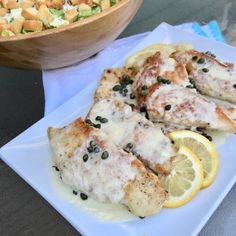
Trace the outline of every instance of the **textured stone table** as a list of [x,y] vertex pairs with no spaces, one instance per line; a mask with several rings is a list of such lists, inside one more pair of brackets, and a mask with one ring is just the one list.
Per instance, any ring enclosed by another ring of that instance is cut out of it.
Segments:
[[[69,235],[80,235],[77,231],[61,216],[36,192],[15,173],[0,160],[0,235],[3,236],[23,236],[54,235],[60,236]],[[171,24],[178,24],[189,21],[207,22],[215,18],[219,22],[224,34],[231,43],[236,45],[236,42],[234,22],[236,22],[236,2],[223,0],[207,0],[203,1],[189,0],[145,0],[141,8],[136,17],[120,37],[128,36],[133,34],[152,30],[159,24],[164,21]],[[44,97],[40,71],[29,71],[0,68],[0,147],[37,121],[43,116],[44,102]],[[235,229],[236,217],[236,188],[234,187],[200,233],[201,236],[223,236],[236,235]]]

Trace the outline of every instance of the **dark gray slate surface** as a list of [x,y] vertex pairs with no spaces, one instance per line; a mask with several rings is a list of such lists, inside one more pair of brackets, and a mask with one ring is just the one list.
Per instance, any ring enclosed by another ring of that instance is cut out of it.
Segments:
[[[0,159],[0,236],[28,235],[32,236],[45,235],[79,235],[79,233],[62,217],[37,193],[5,164]],[[43,116],[44,97],[40,71],[29,71],[0,68],[0,146],[6,143],[37,121]],[[179,24],[185,22],[194,20],[204,22],[214,19],[218,20],[224,30],[224,34],[231,40],[234,41],[234,35],[231,30],[236,19],[235,13],[236,7],[235,1],[213,0],[198,1],[194,0],[144,0],[144,3],[138,14],[129,26],[123,33],[121,37],[152,30],[159,24],[164,21],[171,24]],[[202,236],[223,236],[236,235],[235,229],[236,217],[236,188],[234,187],[203,229],[200,234]]]

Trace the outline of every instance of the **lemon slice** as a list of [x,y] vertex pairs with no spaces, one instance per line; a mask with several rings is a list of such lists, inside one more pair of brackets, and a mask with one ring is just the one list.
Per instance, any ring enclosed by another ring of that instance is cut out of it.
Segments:
[[202,188],[209,187],[207,186],[211,185],[214,180],[218,170],[219,164],[219,158],[215,148],[213,144],[208,139],[201,135],[195,132],[183,130],[184,131],[175,131],[169,134],[170,139],[174,141],[174,142],[177,147],[184,146],[188,147],[201,161],[203,165],[204,175],[204,179]]
[[187,148],[183,146],[181,146],[178,152],[178,155],[170,160],[168,164],[164,164],[164,168],[170,173],[166,175],[159,174],[161,185],[168,192],[169,196],[168,200],[164,203],[164,207],[170,208],[174,208],[182,206],[188,202],[197,194],[201,187],[203,182],[203,167],[198,157]]
[[140,68],[143,64],[147,58],[153,55],[158,51],[160,51],[163,57],[169,58],[170,54],[174,52],[175,51],[181,51],[193,49],[193,46],[190,44],[154,44],[152,45],[147,47],[138,52],[133,54],[126,60],[125,67],[128,68]]

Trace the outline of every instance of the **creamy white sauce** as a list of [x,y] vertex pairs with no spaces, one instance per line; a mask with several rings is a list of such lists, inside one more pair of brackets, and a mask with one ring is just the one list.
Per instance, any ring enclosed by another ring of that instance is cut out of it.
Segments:
[[174,59],[170,58],[164,60],[164,64],[160,64],[160,75],[164,75],[167,71],[169,72],[173,72],[175,70],[176,62]]
[[75,195],[74,196],[73,191],[70,187],[63,183],[59,176],[59,172],[55,171],[53,167],[51,166],[55,165],[51,160],[49,163],[49,171],[51,178],[51,182],[52,186],[54,189],[62,199],[69,203],[74,205],[74,207],[82,210],[96,218],[103,221],[110,221],[114,222],[132,220],[137,218],[128,211],[126,207],[120,204],[101,203],[95,200],[90,197],[86,200],[82,200],[79,195]]
[[214,145],[216,148],[222,146],[225,142],[230,134],[229,132],[215,131],[207,131],[206,133],[211,136],[213,140],[212,141]]
[[89,114],[89,118],[96,124],[95,116],[101,116],[108,119],[108,122],[104,124],[101,124],[101,130],[106,133],[115,144],[124,148],[128,143],[132,143],[134,145],[133,150],[134,151],[141,156],[144,160],[148,161],[153,168],[158,163],[162,164],[176,154],[172,145],[167,137],[163,135],[162,131],[159,127],[155,127],[153,124],[140,114],[132,111],[130,106],[125,104],[122,102],[117,100],[113,101],[108,101],[104,100],[100,101],[94,105]]

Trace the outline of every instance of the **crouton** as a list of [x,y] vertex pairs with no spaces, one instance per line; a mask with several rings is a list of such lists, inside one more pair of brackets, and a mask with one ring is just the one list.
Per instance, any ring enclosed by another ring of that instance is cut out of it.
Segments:
[[92,0],[93,4],[99,5],[100,4],[100,0],[93,0],[93,2]]
[[46,3],[46,4],[48,8],[63,9],[64,1],[65,0],[47,0]]
[[27,20],[38,20],[38,15],[37,17],[38,13],[38,10],[34,8],[26,8],[22,9],[22,16]]
[[17,9],[21,6],[20,5],[17,1],[18,0],[8,0],[7,7],[7,9]]
[[78,13],[76,9],[72,9],[65,12],[65,20],[67,20],[71,23],[77,20]]
[[82,4],[83,3],[88,5],[91,6],[93,5],[93,0],[79,0],[79,4]]
[[5,31],[3,30],[8,30],[10,28],[10,24],[6,23],[0,23],[0,32]]
[[92,9],[91,8],[89,5],[82,3],[83,4],[79,4],[79,10],[80,12],[84,11],[88,11]]
[[46,5],[42,5],[39,7],[38,14],[38,19],[40,19],[46,27],[47,26],[54,20],[54,18],[50,11],[49,10]]
[[7,4],[8,4],[8,0],[2,0],[1,2],[4,8],[8,9]]
[[110,0],[102,0],[100,4],[102,9],[102,10],[106,10],[106,9],[110,8]]
[[12,23],[11,24],[9,29],[14,33],[16,34],[20,34],[22,30],[23,25],[25,20],[22,16],[21,18],[18,18],[14,19]]
[[35,0],[36,8],[39,9],[41,5],[46,5],[46,0]]
[[23,9],[26,8],[32,8],[34,6],[34,2],[30,0],[22,0],[21,4],[21,8]]
[[8,9],[4,8],[0,8],[0,15],[1,17],[5,16],[8,12]]
[[34,31],[32,32],[42,31],[43,27],[43,23],[41,21],[37,20],[25,20],[23,24],[23,29],[27,31]]
[[71,4],[74,6],[78,5],[79,4],[79,0],[70,0]]

